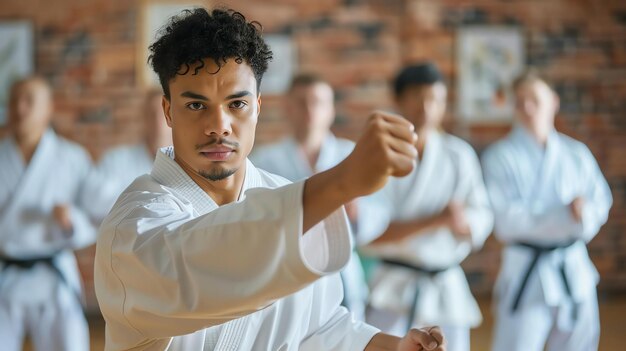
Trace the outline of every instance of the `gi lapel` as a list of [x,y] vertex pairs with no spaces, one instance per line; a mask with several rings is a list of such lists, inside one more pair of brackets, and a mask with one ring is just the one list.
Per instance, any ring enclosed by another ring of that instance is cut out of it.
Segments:
[[336,139],[334,135],[330,134],[325,138],[320,150],[319,153],[314,172],[319,172],[327,170],[331,168],[336,165],[338,160],[336,160],[337,157],[335,156],[338,152],[337,148],[339,147]]
[[[235,351],[240,349],[240,345],[245,336],[254,315],[252,314],[230,321],[223,325],[214,351]],[[263,187],[261,176],[258,171],[248,159],[246,159],[246,173],[238,201],[245,199],[245,192],[249,189]]]
[[236,351],[240,349],[240,344],[244,338],[250,319],[250,315],[245,317],[239,318],[226,323],[222,327],[218,341],[214,351]]
[[[300,148],[296,141],[290,137],[287,142],[286,146],[287,159],[292,165],[293,169],[285,173],[280,175],[285,177],[292,181],[297,181],[303,179],[312,175],[314,171],[309,164],[306,156]],[[292,176],[287,177],[288,174]]]
[[[153,177],[162,184],[171,187],[177,191],[181,196],[190,201],[194,209],[200,216],[210,212],[218,208],[216,202],[198,186],[174,160],[174,151],[173,147],[167,147],[162,149],[157,155],[152,173]],[[244,337],[250,321],[250,316],[246,316],[231,321],[223,325],[215,350],[238,350],[240,342]],[[258,172],[249,160],[246,159],[246,173],[239,197],[239,200],[243,199],[245,191],[251,188],[259,187],[263,186],[261,178]]]
[[13,166],[22,168],[20,179],[12,195],[10,195],[6,204],[2,211],[2,216],[0,222],[3,222],[6,217],[12,216],[14,211],[21,208],[20,203],[33,194],[34,187],[40,184],[43,177],[48,177],[53,169],[52,165],[56,158],[56,149],[58,144],[56,135],[52,130],[48,130],[43,135],[30,162],[26,165],[21,157],[20,152],[15,143],[11,143],[13,148],[12,152],[15,156],[12,157],[13,161]]
[[14,195],[19,186],[19,184],[23,178],[25,167],[19,151],[12,137],[5,138],[0,145],[0,164],[3,166],[0,169],[0,178],[2,182],[0,190],[3,193],[0,193],[0,214],[6,213],[7,210],[14,201]]
[[529,206],[533,206],[536,196],[541,190],[544,180],[542,177],[545,169],[546,151],[540,149],[540,147],[523,125],[516,124],[508,137],[509,145],[508,144],[507,161],[511,168],[510,180],[517,191],[522,202]]
[[425,198],[429,191],[433,191],[429,187],[432,177],[437,177],[436,170],[441,169],[440,162],[446,162],[442,160],[442,145],[441,135],[437,132],[431,132],[428,137],[428,140],[425,146],[422,159],[417,162],[416,169],[414,170],[415,174],[398,181],[402,185],[405,196],[397,210],[401,212],[408,211],[414,214],[416,209],[421,209],[424,204],[428,202]]
[[172,188],[184,198],[190,201],[195,211],[200,215],[210,212],[218,207],[211,197],[202,190],[176,162],[174,159],[174,149],[170,146],[161,149],[157,154],[151,175],[160,183],[164,185]]
[[534,194],[534,198],[545,196],[545,194],[551,191],[558,191],[558,187],[555,186],[555,182],[557,181],[556,177],[559,162],[558,158],[559,152],[559,139],[556,131],[553,131],[547,140],[545,153],[541,168],[541,171],[537,180],[538,184],[534,187],[536,191]]

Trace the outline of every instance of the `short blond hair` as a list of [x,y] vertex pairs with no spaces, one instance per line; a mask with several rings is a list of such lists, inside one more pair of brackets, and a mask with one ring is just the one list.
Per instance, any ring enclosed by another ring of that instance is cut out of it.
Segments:
[[514,79],[512,83],[512,88],[514,92],[517,92],[520,87],[527,84],[532,83],[539,82],[543,83],[547,86],[552,90],[551,84],[547,80],[541,76],[537,70],[533,68],[529,68],[521,74]]
[[15,89],[19,86],[30,83],[35,83],[40,85],[45,91],[49,98],[52,98],[52,88],[50,84],[43,76],[36,74],[32,75],[26,76],[20,78],[12,83],[11,89]]

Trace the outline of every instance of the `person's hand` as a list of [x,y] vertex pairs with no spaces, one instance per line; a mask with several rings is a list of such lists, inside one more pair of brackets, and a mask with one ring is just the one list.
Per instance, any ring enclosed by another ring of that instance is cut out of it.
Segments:
[[72,225],[69,206],[64,204],[60,204],[53,207],[53,217],[57,224],[64,232],[68,232],[72,230],[73,226]]
[[379,111],[372,114],[368,121],[364,132],[356,144],[351,154],[337,166],[342,170],[341,174],[346,178],[341,180],[346,184],[346,189],[353,198],[370,194],[382,188],[386,183],[389,176],[406,176],[413,170],[417,156],[417,150],[415,146],[417,138],[413,125],[401,116]]
[[584,198],[580,197],[576,197],[569,205],[572,215],[577,222],[581,222],[582,220],[582,215],[584,204],[585,203]]
[[465,237],[471,234],[470,228],[466,220],[464,209],[464,205],[458,201],[452,200],[444,210],[443,213],[447,224],[451,231],[456,235],[461,237]]
[[439,327],[428,327],[430,328],[412,329],[401,339],[396,351],[421,351],[425,350],[430,351],[446,351],[446,343],[443,335]]

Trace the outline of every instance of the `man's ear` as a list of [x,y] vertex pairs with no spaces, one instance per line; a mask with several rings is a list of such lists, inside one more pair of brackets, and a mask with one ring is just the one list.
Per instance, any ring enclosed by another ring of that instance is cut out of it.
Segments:
[[554,106],[554,112],[555,116],[559,111],[560,109],[560,98],[556,92],[553,92]]
[[171,128],[172,127],[171,120],[171,103],[169,99],[164,95],[163,94],[162,101],[162,106],[166,121],[167,125]]
[[260,114],[262,102],[261,95],[259,92],[257,99],[258,108],[257,111],[257,118]]

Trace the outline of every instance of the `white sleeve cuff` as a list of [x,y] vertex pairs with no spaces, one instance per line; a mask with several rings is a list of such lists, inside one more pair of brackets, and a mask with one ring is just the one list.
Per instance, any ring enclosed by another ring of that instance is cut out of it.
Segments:
[[[321,222],[317,224],[305,233],[300,235],[300,251],[305,265],[311,271],[319,275],[325,275],[338,272],[347,264],[350,258],[352,245],[349,224],[343,206],[335,211]],[[300,226],[302,225],[303,213],[300,216]],[[302,226],[299,231],[302,234]]]
[[293,274],[302,277],[313,275],[318,277],[338,272],[346,265],[350,258],[351,252],[351,238],[348,220],[342,207],[303,234],[303,193],[305,180],[275,189],[286,193],[284,206],[284,215],[295,220],[287,220],[288,227],[286,239],[287,251]]

